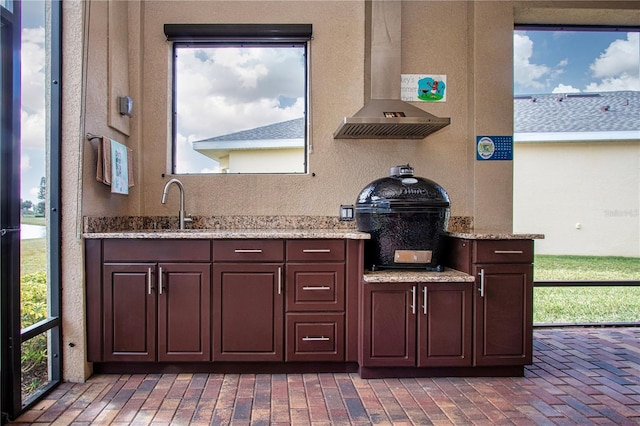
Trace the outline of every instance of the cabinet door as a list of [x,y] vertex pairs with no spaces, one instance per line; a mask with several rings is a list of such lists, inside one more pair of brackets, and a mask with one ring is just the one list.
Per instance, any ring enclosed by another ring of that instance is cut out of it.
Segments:
[[529,264],[481,264],[473,266],[476,277],[475,306],[475,364],[480,366],[517,365],[529,364],[532,360],[532,305],[533,289],[532,278],[533,266]]
[[416,335],[417,287],[413,285],[395,284],[363,284],[362,325],[361,331],[362,353],[360,365],[365,367],[382,366],[416,366]]
[[210,339],[211,285],[211,263],[161,263],[158,267],[157,297],[158,303],[158,361],[210,361]]
[[213,361],[283,361],[283,342],[284,322],[282,268],[282,264],[214,264],[213,324],[214,328]]
[[420,302],[418,319],[418,366],[471,366],[472,360],[472,299],[473,283],[428,283],[420,286]]
[[155,263],[146,263],[126,264],[104,264],[103,275],[104,294],[103,292],[104,327],[103,344],[105,361],[155,361],[156,353],[156,314]]

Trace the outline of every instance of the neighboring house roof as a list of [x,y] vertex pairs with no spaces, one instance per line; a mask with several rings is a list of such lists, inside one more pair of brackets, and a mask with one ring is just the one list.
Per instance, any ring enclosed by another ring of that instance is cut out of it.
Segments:
[[514,97],[514,141],[610,140],[629,139],[640,139],[640,91],[619,91],[615,92],[554,94],[540,94]]
[[275,149],[304,147],[305,128],[304,123],[304,117],[246,130],[193,142],[193,149],[197,151],[222,151],[256,149]]

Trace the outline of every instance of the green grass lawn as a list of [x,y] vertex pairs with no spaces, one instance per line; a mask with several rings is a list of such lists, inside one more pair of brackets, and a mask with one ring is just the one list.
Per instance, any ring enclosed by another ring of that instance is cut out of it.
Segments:
[[38,239],[33,239],[21,240],[21,275],[24,275],[39,272],[46,273],[47,258],[46,253],[46,243],[44,238],[40,238]]
[[[565,288],[546,287],[534,289],[534,323],[586,323],[609,322],[640,322],[640,287],[571,287]],[[615,257],[563,256],[535,255],[534,280],[640,280],[640,258]]]
[[47,220],[43,217],[38,217],[31,215],[26,215],[21,217],[21,223],[31,225],[36,225],[45,226],[46,224],[45,220]]

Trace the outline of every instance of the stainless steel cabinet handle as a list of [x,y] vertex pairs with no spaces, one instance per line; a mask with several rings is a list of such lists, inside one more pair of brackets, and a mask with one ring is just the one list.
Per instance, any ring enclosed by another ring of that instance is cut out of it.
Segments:
[[152,277],[152,269],[150,266],[148,269],[147,283],[148,285],[148,294],[151,295],[153,290]]
[[159,290],[159,294],[163,294],[163,273],[161,265],[159,268],[158,282]]
[[324,336],[316,337],[306,336],[302,338],[302,341],[328,341],[331,339],[328,337]]
[[485,291],[484,287],[485,283],[485,276],[484,269],[480,269],[479,276],[480,274],[480,286],[479,290],[480,294],[480,297],[484,297],[484,293]]
[[264,251],[261,249],[235,249],[234,252],[237,253],[261,253]]
[[423,287],[423,314],[426,315],[427,313],[427,286]]
[[282,292],[282,280],[281,267],[278,267],[278,294],[280,295]]
[[329,290],[332,288],[329,286],[304,286],[303,285],[302,290],[317,291],[322,291]]
[[332,251],[329,249],[303,249],[303,253],[329,253]]
[[523,254],[523,251],[521,250],[494,250],[494,253],[497,254]]
[[414,286],[412,286],[411,291],[412,297],[412,301],[411,306],[412,314],[416,314],[416,287]]

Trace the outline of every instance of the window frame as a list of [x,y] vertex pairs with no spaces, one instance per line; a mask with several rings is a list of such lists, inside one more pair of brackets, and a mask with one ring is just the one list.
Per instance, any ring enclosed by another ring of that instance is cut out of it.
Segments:
[[310,107],[310,41],[312,37],[312,24],[164,24],[164,31],[168,41],[172,43],[172,79],[171,86],[172,90],[171,111],[171,174],[183,174],[206,175],[206,173],[185,173],[176,171],[177,139],[178,134],[177,117],[177,98],[176,94],[177,72],[176,62],[177,54],[177,49],[196,46],[201,47],[267,47],[290,46],[304,48],[305,61],[304,66],[304,86],[305,100],[304,123],[304,147],[303,151],[304,167],[302,172],[289,171],[249,173],[245,172],[232,174],[255,174],[272,175],[276,174],[297,175],[305,175],[309,173],[309,155],[312,150],[310,123],[311,112]]

